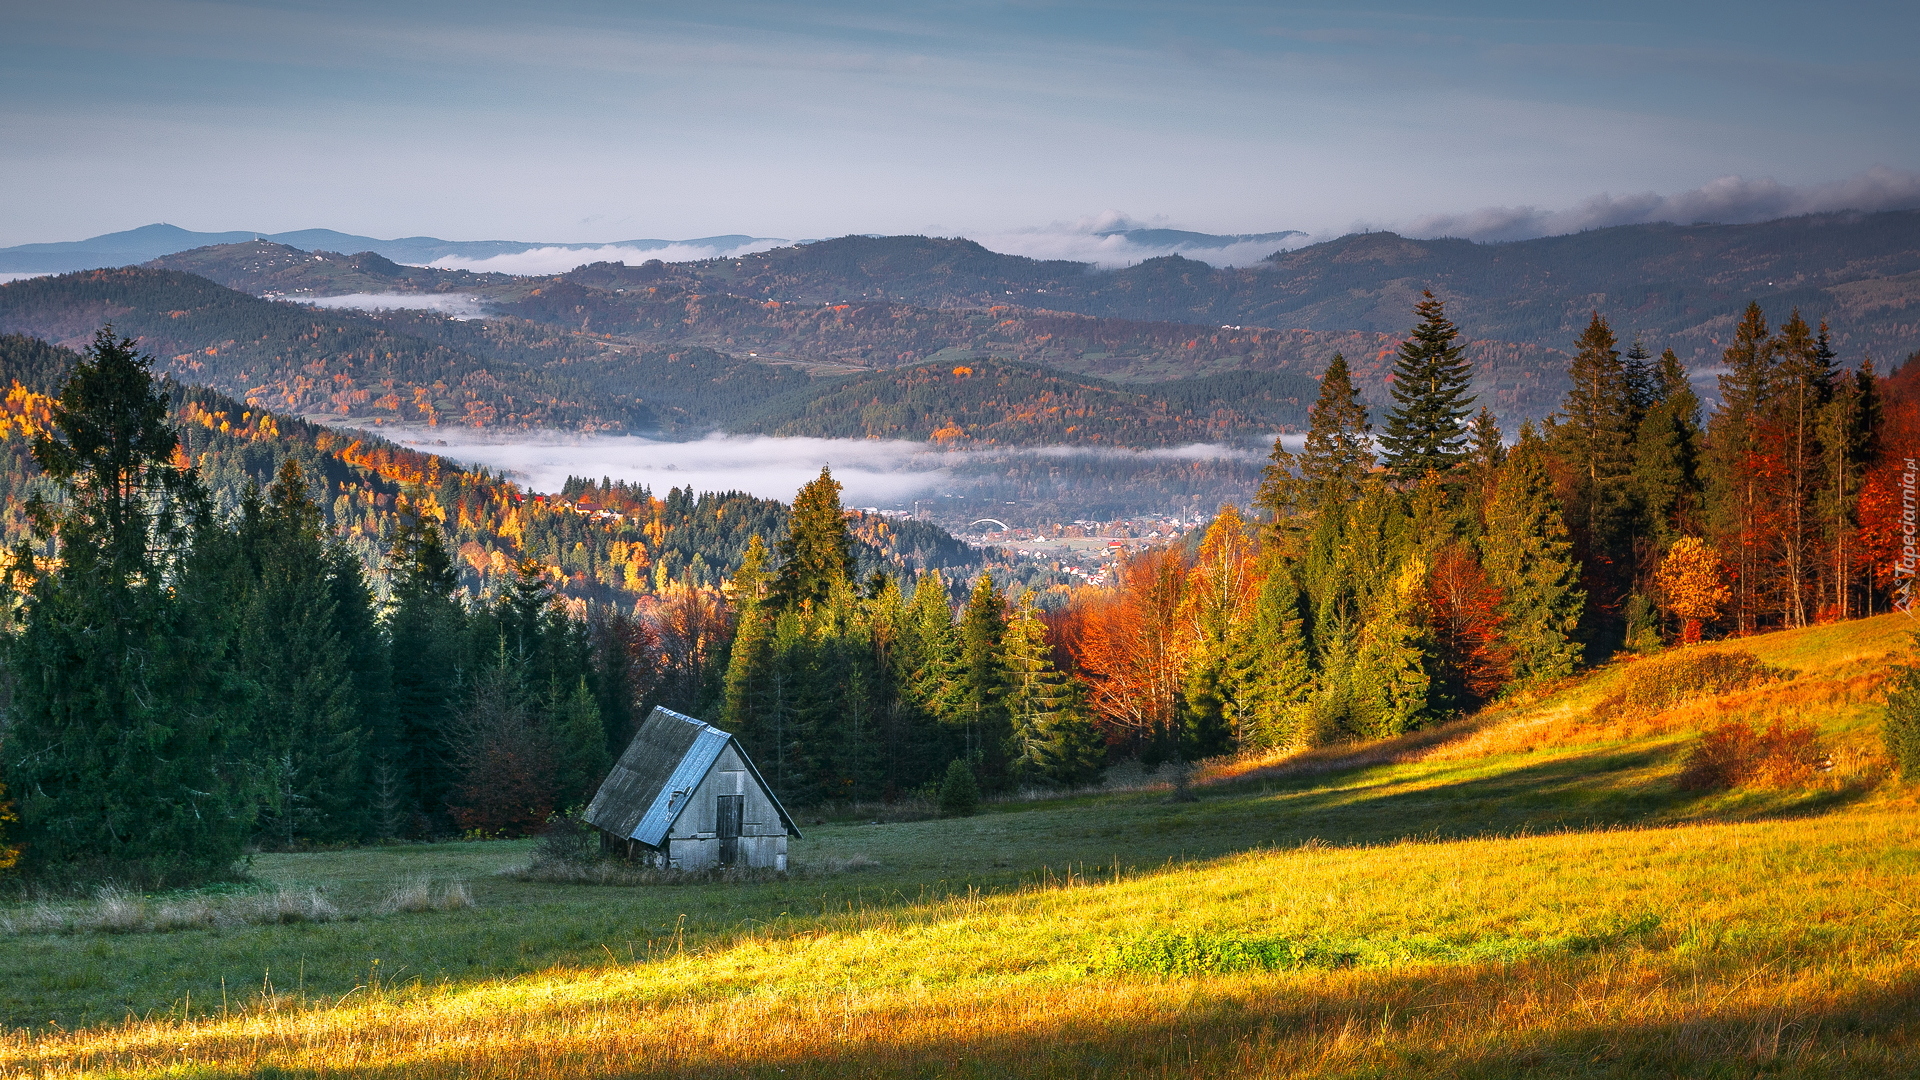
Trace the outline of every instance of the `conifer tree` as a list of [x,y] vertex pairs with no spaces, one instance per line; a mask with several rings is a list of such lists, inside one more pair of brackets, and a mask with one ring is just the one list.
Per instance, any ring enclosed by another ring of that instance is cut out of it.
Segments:
[[1471,460],[1475,468],[1490,474],[1505,462],[1506,453],[1503,434],[1496,419],[1489,408],[1483,406],[1476,414],[1470,426],[1470,445]]
[[1578,571],[1546,461],[1548,450],[1529,425],[1523,425],[1520,440],[1509,455],[1488,510],[1482,562],[1493,585],[1502,591],[1507,643],[1512,652],[1515,681],[1528,683],[1561,678],[1572,673],[1581,653],[1573,638],[1586,598],[1578,583]]
[[987,573],[980,574],[959,619],[956,635],[956,662],[949,667],[947,681],[940,694],[942,720],[964,733],[964,752],[983,788],[990,791],[1006,786],[1009,763],[1007,741],[1011,734],[1006,699],[1009,677],[1002,641],[1006,631],[1005,599]]
[[1816,512],[1826,550],[1825,591],[1826,611],[1839,620],[1852,617],[1856,610],[1853,598],[1855,580],[1859,574],[1857,563],[1858,506],[1867,467],[1874,460],[1877,422],[1877,388],[1870,359],[1853,376],[1837,378],[1831,399],[1821,411],[1816,436],[1823,452],[1823,466]]
[[1314,667],[1306,631],[1303,595],[1298,584],[1295,564],[1274,551],[1265,552],[1256,571],[1260,582],[1248,617],[1240,622],[1231,645],[1232,675],[1240,705],[1238,735],[1243,744],[1259,748],[1283,748],[1297,744],[1308,736],[1305,708],[1314,690]]
[[1732,553],[1735,576],[1733,603],[1737,631],[1744,634],[1753,630],[1766,590],[1759,557],[1760,532],[1769,494],[1764,458],[1763,424],[1778,384],[1773,343],[1764,315],[1757,303],[1750,303],[1736,328],[1733,342],[1723,353],[1727,372],[1719,377],[1721,403],[1709,422],[1705,459],[1708,487],[1709,527],[1719,549]]
[[758,535],[751,536],[740,566],[729,586],[736,612],[735,632],[723,685],[720,726],[742,737],[758,754],[771,754],[774,743],[765,683],[770,674],[774,613],[769,599],[765,548]]
[[1407,559],[1373,606],[1357,638],[1357,645],[1350,673],[1353,699],[1350,734],[1371,738],[1391,737],[1415,729],[1431,718],[1434,692],[1432,641],[1419,615],[1421,589],[1429,570],[1426,559],[1416,556]]
[[394,746],[376,746],[375,768],[397,769],[404,777],[416,828],[432,829],[455,779],[446,730],[457,698],[466,616],[456,596],[458,576],[437,524],[417,517],[406,522],[394,539],[391,560],[392,605],[387,625],[392,657]]
[[586,677],[581,675],[567,694],[549,704],[548,714],[555,750],[555,805],[561,809],[585,807],[613,764],[606,742],[600,706],[588,685]]
[[1782,619],[1789,628],[1809,625],[1818,607],[1818,556],[1814,549],[1818,533],[1816,510],[1825,473],[1818,436],[1820,415],[1833,394],[1833,356],[1824,322],[1816,336],[1796,309],[1781,327],[1772,347],[1777,359],[1775,392],[1770,400],[1772,421],[1762,435],[1778,462],[1778,475],[1771,486],[1773,548],[1778,554],[1780,575],[1783,580]]
[[1552,430],[1552,448],[1573,478],[1568,524],[1587,564],[1587,578],[1606,592],[1589,611],[1612,610],[1631,583],[1634,528],[1631,483],[1634,460],[1633,441],[1637,419],[1636,389],[1616,347],[1616,340],[1607,322],[1596,311],[1576,343],[1576,354],[1569,368],[1569,387]]
[[821,713],[808,723],[815,736],[809,750],[823,792],[832,798],[855,801],[880,794],[875,780],[879,761],[879,682],[882,677],[876,663],[874,629],[869,609],[860,601],[850,582],[840,581],[824,606],[813,610],[812,624],[819,686],[826,692],[820,696]]
[[[64,497],[58,506],[35,500],[28,507],[37,540],[60,559],[57,568],[33,580],[7,663],[14,680],[4,771],[19,802],[20,836],[30,865],[50,875],[121,874],[152,884],[222,871],[236,858],[252,824],[253,785],[231,768],[236,718],[198,652],[206,625],[171,595],[194,529],[206,522],[204,497],[191,470],[176,465],[177,436],[168,423],[168,401],[133,342],[102,330],[70,374],[52,410],[50,428],[33,441],[32,456]],[[15,574],[32,574],[31,552],[23,545],[15,554]]]
[[1009,621],[1003,643],[1008,676],[1006,703],[1012,731],[1012,772],[1017,781],[1046,783],[1070,788],[1095,783],[1104,770],[1105,748],[1088,717],[1080,684],[1056,670],[1045,627],[1035,610],[1029,593]]
[[1699,507],[1700,401],[1672,348],[1664,350],[1657,369],[1655,398],[1646,410],[1634,440],[1634,494],[1654,541],[1663,545],[1676,535],[1698,527]]
[[1374,465],[1369,414],[1351,379],[1350,370],[1342,354],[1336,352],[1321,378],[1318,398],[1309,410],[1309,429],[1301,453],[1295,458],[1276,440],[1273,459],[1255,504],[1275,514],[1276,523],[1300,513],[1311,513],[1325,505],[1354,498]]
[[960,658],[945,584],[937,570],[918,577],[910,600],[904,605],[893,667],[902,699],[897,732],[901,776],[932,776],[945,760],[964,753],[963,742],[952,729],[938,723],[943,690]]
[[1629,423],[1629,437],[1636,430],[1647,412],[1663,395],[1661,378],[1657,365],[1651,363],[1652,357],[1640,339],[1636,337],[1626,354],[1623,366],[1630,408]]
[[788,535],[777,545],[780,564],[773,594],[786,606],[826,603],[837,583],[852,580],[856,568],[852,545],[840,499],[841,485],[831,477],[830,470],[823,467],[819,476],[801,488],[790,510]]
[[1247,615],[1256,583],[1253,574],[1253,545],[1244,520],[1235,506],[1224,506],[1203,539],[1196,563],[1188,576],[1183,616],[1188,639],[1181,738],[1183,760],[1199,760],[1225,753],[1231,746],[1240,711],[1232,669],[1232,646]]
[[264,504],[248,499],[237,536],[244,577],[223,599],[236,634],[233,651],[236,681],[252,699],[252,752],[270,782],[262,826],[277,842],[288,845],[302,837],[328,841],[357,839],[369,834],[368,743],[377,715],[370,716],[349,663],[350,645],[345,632],[370,620],[370,611],[342,611],[341,598],[357,598],[354,582],[336,582],[331,576],[346,569],[324,534],[324,522],[296,460],[284,460]]
[[1416,483],[1430,471],[1445,474],[1467,459],[1465,423],[1475,399],[1468,392],[1472,374],[1454,324],[1445,317],[1444,303],[1427,290],[1414,311],[1421,321],[1400,345],[1394,368],[1391,392],[1394,402],[1380,440],[1386,465],[1400,484]]

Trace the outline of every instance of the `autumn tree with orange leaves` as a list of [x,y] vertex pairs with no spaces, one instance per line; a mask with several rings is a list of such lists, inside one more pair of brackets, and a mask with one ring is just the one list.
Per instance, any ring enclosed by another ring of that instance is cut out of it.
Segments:
[[1729,568],[1715,549],[1697,537],[1684,537],[1675,542],[1662,562],[1656,575],[1656,581],[1665,609],[1683,621],[1682,644],[1696,643],[1701,640],[1703,624],[1718,618],[1733,595],[1729,580]]

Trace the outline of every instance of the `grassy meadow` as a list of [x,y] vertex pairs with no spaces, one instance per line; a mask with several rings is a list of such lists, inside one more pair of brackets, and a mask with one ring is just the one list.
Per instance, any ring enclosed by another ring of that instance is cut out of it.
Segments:
[[[1538,698],[1391,743],[1209,765],[1186,803],[1154,788],[995,804],[972,819],[886,822],[805,818],[788,879],[748,883],[623,887],[518,881],[530,842],[456,843],[255,856],[249,882],[186,894],[105,900],[0,904],[0,1076],[1196,1076],[1896,1076],[1920,1071],[1920,804],[1887,774],[1877,749],[1878,689],[1891,662],[1908,654],[1908,619],[1885,617],[1702,647],[1745,652],[1784,670],[1779,680],[1633,717],[1599,709],[1644,660],[1617,664]],[[1696,731],[1726,718],[1818,723],[1834,767],[1796,788],[1688,794],[1673,782]],[[277,923],[272,898],[311,898]],[[473,902],[434,902],[459,882]]]

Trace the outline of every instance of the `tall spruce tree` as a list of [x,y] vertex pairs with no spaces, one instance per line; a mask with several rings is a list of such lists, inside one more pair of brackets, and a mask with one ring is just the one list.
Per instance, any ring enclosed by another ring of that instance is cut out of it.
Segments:
[[1597,311],[1575,343],[1576,353],[1569,370],[1569,386],[1554,426],[1552,448],[1574,479],[1569,518],[1575,533],[1584,537],[1588,556],[1611,567],[1624,566],[1630,553],[1632,504],[1630,487],[1637,407],[1636,388],[1617,348],[1614,333]]
[[1203,538],[1195,565],[1189,573],[1182,617],[1188,637],[1186,671],[1182,689],[1181,757],[1192,762],[1221,754],[1231,748],[1241,709],[1233,667],[1232,650],[1240,628],[1247,618],[1255,585],[1253,543],[1245,522],[1234,505],[1223,507]]
[[1763,436],[1779,463],[1772,490],[1774,544],[1783,586],[1781,593],[1782,621],[1791,628],[1810,624],[1819,606],[1818,508],[1825,471],[1823,464],[1824,450],[1819,441],[1820,415],[1833,395],[1834,359],[1824,322],[1816,335],[1795,308],[1772,344],[1777,359],[1776,388],[1770,403],[1770,421]]
[[1275,552],[1264,552],[1255,571],[1260,580],[1249,617],[1240,622],[1232,644],[1233,675],[1241,708],[1238,718],[1238,736],[1243,745],[1263,749],[1293,746],[1308,737],[1306,707],[1312,697],[1315,671],[1306,631],[1305,606],[1294,563]]
[[1773,340],[1760,305],[1751,302],[1735,329],[1734,340],[1723,353],[1726,372],[1719,377],[1721,403],[1709,422],[1705,459],[1710,516],[1707,523],[1715,548],[1732,553],[1735,573],[1733,611],[1738,634],[1751,633],[1769,590],[1759,555],[1762,525],[1771,497],[1765,457],[1764,427],[1778,384]]
[[853,580],[855,559],[840,499],[841,486],[824,466],[819,476],[801,488],[791,507],[788,535],[777,545],[780,565],[773,591],[783,605],[825,604],[839,582]]
[[761,682],[766,674],[770,658],[773,616],[767,594],[766,551],[758,534],[750,538],[741,563],[730,584],[731,598],[736,610],[735,632],[723,685],[721,726],[745,738],[751,747],[770,734],[764,731],[766,717]]
[[1345,356],[1336,352],[1321,378],[1318,399],[1309,409],[1309,430],[1300,454],[1293,455],[1276,439],[1272,460],[1254,504],[1274,515],[1276,524],[1284,524],[1297,516],[1314,513],[1322,505],[1354,499],[1374,465],[1369,414],[1352,380]]
[[237,538],[246,577],[225,599],[236,634],[233,651],[237,680],[253,698],[252,752],[269,783],[262,819],[263,832],[285,846],[301,838],[329,841],[361,839],[373,830],[368,797],[368,742],[378,715],[370,716],[351,668],[348,633],[371,617],[367,611],[342,611],[341,598],[355,591],[332,577],[346,568],[331,549],[320,510],[296,460],[284,461],[264,503],[247,500]]
[[1002,643],[1006,630],[1005,598],[985,571],[977,579],[955,629],[955,655],[940,693],[941,719],[964,734],[963,756],[969,761],[984,791],[1003,790],[1010,779],[1008,741],[1011,731],[1006,699],[1009,675]]
[[1685,371],[1671,348],[1662,353],[1656,375],[1656,396],[1646,410],[1634,439],[1634,494],[1655,545],[1653,555],[1657,557],[1675,536],[1697,532],[1700,494],[1699,457],[1701,451],[1700,402]]
[[405,522],[395,536],[390,560],[391,606],[386,623],[391,646],[393,690],[393,744],[374,748],[375,781],[384,788],[385,778],[397,773],[404,789],[409,831],[428,834],[442,829],[447,799],[456,778],[447,731],[459,698],[466,612],[457,598],[458,576],[441,530],[434,522],[415,517]]
[[1581,651],[1573,638],[1586,599],[1578,584],[1579,573],[1546,459],[1549,451],[1529,425],[1523,425],[1519,443],[1512,449],[1487,512],[1487,534],[1483,542],[1482,565],[1503,596],[1506,642],[1512,651],[1514,679],[1522,684],[1564,677],[1575,670]]
[[[222,872],[238,855],[252,824],[253,784],[234,767],[235,716],[198,649],[212,629],[172,593],[196,526],[206,527],[205,498],[191,470],[176,464],[177,436],[168,423],[169,402],[134,343],[103,329],[73,369],[51,410],[49,430],[34,439],[32,456],[63,497],[57,506],[34,499],[28,509],[41,550],[58,558],[56,568],[32,581],[19,631],[8,648],[13,685],[5,774],[13,786],[28,865],[45,875],[70,877],[99,872],[152,884]],[[31,576],[34,552],[22,544],[13,571]]]
[[1400,346],[1393,371],[1391,393],[1394,402],[1380,440],[1386,466],[1398,482],[1412,485],[1430,471],[1445,474],[1467,459],[1465,425],[1475,399],[1469,392],[1472,370],[1458,341],[1458,328],[1445,317],[1444,303],[1427,290],[1414,310],[1420,321]]
[[1858,506],[1868,466],[1874,461],[1877,423],[1877,384],[1869,359],[1851,376],[1836,379],[1833,393],[1818,419],[1817,437],[1823,452],[1823,472],[1815,511],[1826,550],[1823,594],[1827,612],[1837,619],[1846,619],[1865,606],[1855,604],[1855,586],[1860,574],[1857,549]]
[[1008,621],[1003,648],[1008,676],[1005,699],[1012,732],[1012,776],[1021,783],[1039,782],[1070,788],[1096,783],[1105,767],[1105,748],[1088,715],[1082,686],[1056,669],[1044,622],[1039,618],[1029,593]]

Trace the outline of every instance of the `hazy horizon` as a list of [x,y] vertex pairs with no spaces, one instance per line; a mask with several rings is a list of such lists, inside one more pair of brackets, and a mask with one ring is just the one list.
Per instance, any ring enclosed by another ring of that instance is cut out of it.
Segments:
[[914,9],[857,0],[801,6],[729,1],[706,6],[464,3],[285,5],[224,0],[78,1],[0,11],[0,163],[10,179],[0,246],[87,236],[152,222],[283,231],[321,224],[366,235],[513,236],[559,245],[640,236],[826,237],[853,233],[965,235],[1016,253],[1099,260],[1109,253],[1087,223],[1118,216],[1143,225],[1224,234],[1298,229],[1317,237],[1366,227],[1499,240],[1667,215],[1683,223],[1847,205],[1865,209],[1920,202],[1920,74],[1909,61],[1920,9],[1894,4],[1624,4],[1568,14],[1486,0],[1352,10],[1265,3],[962,2]]

